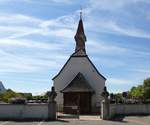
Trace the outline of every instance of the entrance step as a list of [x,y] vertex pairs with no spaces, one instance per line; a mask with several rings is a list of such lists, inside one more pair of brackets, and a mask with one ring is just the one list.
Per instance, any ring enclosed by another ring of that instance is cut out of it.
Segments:
[[80,118],[78,119],[83,120],[101,120],[100,115],[80,115]]
[[70,119],[68,118],[73,119],[73,118],[78,119],[79,118],[78,115],[74,114],[68,114],[58,113],[57,116],[57,118]]

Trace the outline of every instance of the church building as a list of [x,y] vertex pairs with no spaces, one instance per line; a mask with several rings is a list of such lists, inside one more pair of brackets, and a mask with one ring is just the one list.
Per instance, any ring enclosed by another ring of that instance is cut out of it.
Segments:
[[82,15],[80,15],[80,18],[78,26],[77,31],[74,38],[76,42],[75,51],[70,57],[57,75],[52,79],[53,81],[54,86],[57,93],[56,101],[59,107],[59,110],[63,109],[63,111],[67,113],[72,111],[67,108],[68,107],[74,106],[78,106],[81,114],[84,114],[98,112],[100,111],[100,104],[102,99],[101,94],[105,85],[106,78],[100,73],[89,58],[86,52],[86,48],[85,43],[87,40],[84,32],[84,28],[83,24]]

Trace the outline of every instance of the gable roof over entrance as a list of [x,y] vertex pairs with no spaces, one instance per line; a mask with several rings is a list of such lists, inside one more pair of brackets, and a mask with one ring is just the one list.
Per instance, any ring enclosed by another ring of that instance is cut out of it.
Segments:
[[71,92],[94,92],[94,90],[93,89],[85,78],[82,73],[79,72],[73,80],[62,90],[60,91],[64,93]]

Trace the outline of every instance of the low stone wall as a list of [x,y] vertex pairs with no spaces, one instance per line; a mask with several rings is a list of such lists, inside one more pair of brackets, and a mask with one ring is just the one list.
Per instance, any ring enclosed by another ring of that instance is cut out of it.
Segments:
[[17,104],[0,104],[0,119],[13,120],[26,120],[24,119],[32,120],[36,120],[34,119],[41,120],[55,120],[56,118],[56,105],[55,103],[51,103],[49,104],[27,104],[23,105]]
[[109,113],[109,117],[111,118],[115,116],[116,115],[140,115],[144,114],[146,115],[150,115],[150,104],[110,104]]

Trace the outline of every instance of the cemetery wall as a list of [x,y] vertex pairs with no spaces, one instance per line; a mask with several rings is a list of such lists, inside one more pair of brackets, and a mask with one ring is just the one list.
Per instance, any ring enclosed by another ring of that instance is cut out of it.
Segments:
[[109,112],[110,118],[114,117],[116,115],[150,115],[150,104],[110,104]]
[[34,119],[45,120],[52,119],[50,120],[55,120],[56,118],[56,105],[55,103],[51,103],[49,104],[23,104],[25,105],[21,104],[0,104],[0,119],[15,120]]

